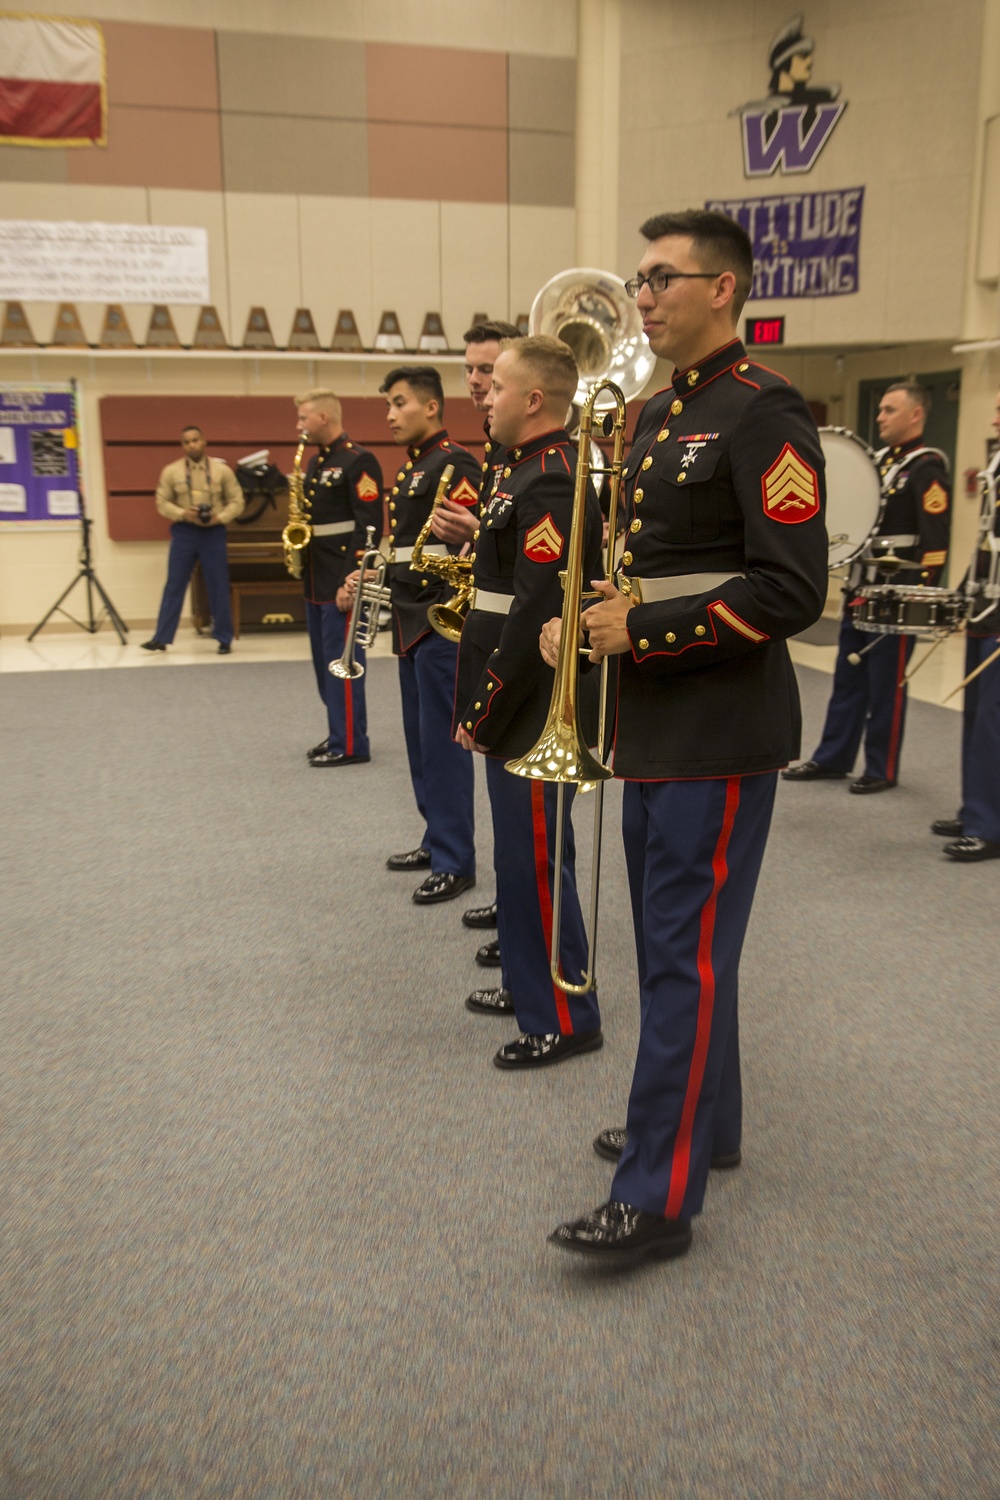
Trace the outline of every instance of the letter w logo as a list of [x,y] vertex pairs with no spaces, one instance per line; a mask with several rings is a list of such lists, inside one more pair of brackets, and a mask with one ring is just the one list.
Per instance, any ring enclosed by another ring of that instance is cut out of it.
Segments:
[[[779,166],[784,174],[803,173],[811,169],[847,105],[845,101],[813,105],[800,105],[781,109],[771,134],[765,138],[764,124],[774,117],[775,111],[755,110],[742,113],[745,173],[748,177],[771,176]],[[804,119],[807,111],[814,112],[815,117],[808,131],[804,133]]]

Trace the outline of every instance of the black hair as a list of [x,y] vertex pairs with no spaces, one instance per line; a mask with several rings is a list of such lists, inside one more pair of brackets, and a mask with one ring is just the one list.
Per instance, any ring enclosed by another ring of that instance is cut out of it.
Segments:
[[731,271],[736,278],[733,305],[736,316],[740,313],[750,293],[753,277],[753,248],[748,233],[737,221],[718,211],[693,209],[672,213],[665,213],[651,217],[642,224],[640,231],[649,242],[668,236],[690,236],[697,262],[707,271]]
[[925,419],[930,416],[932,400],[930,391],[916,380],[895,381],[887,387],[883,395],[896,390],[904,391],[914,405],[919,405],[923,410]]
[[438,404],[438,416],[443,419],[444,407],[444,393],[440,373],[435,367],[427,365],[401,365],[388,372],[379,388],[380,393],[387,394],[396,383],[406,382],[412,390],[426,400],[435,399]]
[[181,436],[190,431],[197,431],[200,435],[204,436],[203,431],[198,424],[191,423],[193,424],[187,424],[181,428]]
[[500,320],[484,320],[474,324],[463,334],[463,343],[468,344],[479,344],[491,341],[499,341],[505,339],[514,339],[522,336],[521,331],[514,325],[508,322]]

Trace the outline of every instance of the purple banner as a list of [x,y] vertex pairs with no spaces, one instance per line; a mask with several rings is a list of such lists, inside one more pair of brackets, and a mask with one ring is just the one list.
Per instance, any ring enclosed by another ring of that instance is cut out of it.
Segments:
[[55,386],[0,386],[0,521],[48,521],[79,518],[78,459],[71,388]]
[[751,299],[792,299],[851,295],[859,290],[859,252],[864,189],[860,187],[845,190],[708,201],[704,207],[727,214],[746,229],[753,243],[755,267]]

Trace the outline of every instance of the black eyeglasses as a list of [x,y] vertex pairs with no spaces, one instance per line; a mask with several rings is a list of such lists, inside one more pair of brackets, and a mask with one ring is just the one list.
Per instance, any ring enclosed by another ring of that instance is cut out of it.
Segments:
[[664,292],[671,281],[678,279],[712,279],[723,273],[715,272],[690,273],[672,272],[656,269],[648,277],[639,274],[624,283],[625,289],[630,298],[636,299],[645,284],[654,295]]

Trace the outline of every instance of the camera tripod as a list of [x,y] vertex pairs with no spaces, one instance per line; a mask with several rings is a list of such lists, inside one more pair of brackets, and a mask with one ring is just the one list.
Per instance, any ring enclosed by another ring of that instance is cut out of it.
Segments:
[[[123,646],[128,627],[122,619],[100,581],[93,567],[90,540],[91,519],[85,514],[83,507],[83,493],[80,489],[82,541],[79,557],[80,567],[75,577],[27,637],[31,642],[57,612],[92,635],[98,632],[105,616],[110,621]],[[63,608],[63,603],[81,580],[86,582],[87,619],[78,619]],[[100,601],[100,607],[95,610],[95,593]]]

